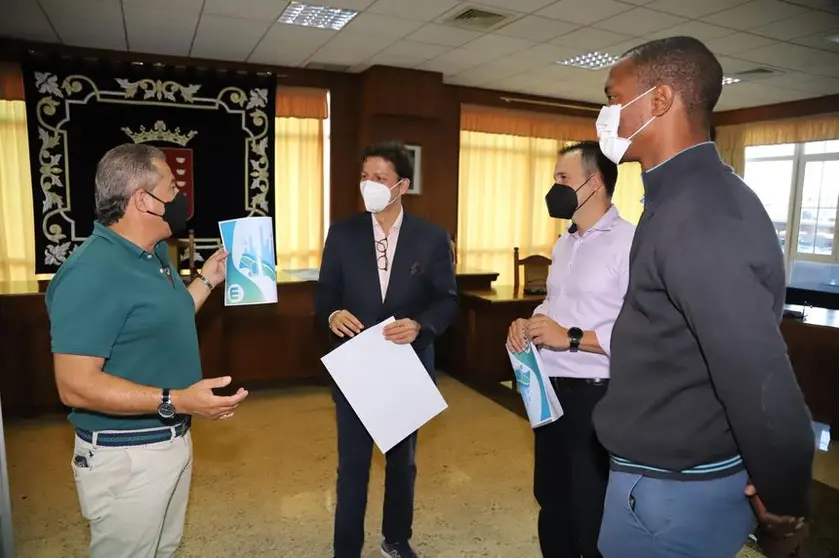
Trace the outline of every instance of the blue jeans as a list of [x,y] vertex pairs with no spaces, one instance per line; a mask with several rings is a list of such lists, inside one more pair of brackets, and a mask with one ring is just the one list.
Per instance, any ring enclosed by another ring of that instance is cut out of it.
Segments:
[[604,507],[604,514],[598,544],[604,558],[733,558],[741,550],[757,523],[750,504],[744,492],[749,477],[745,471],[723,478],[704,481],[679,481],[658,479],[635,474],[611,471]]

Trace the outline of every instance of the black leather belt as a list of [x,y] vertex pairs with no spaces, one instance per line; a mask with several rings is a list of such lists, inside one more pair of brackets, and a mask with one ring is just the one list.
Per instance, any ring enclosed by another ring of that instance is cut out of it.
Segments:
[[570,388],[583,385],[600,386],[605,386],[609,383],[609,378],[581,378],[559,377],[552,377],[550,378],[552,385],[556,388],[565,387]]
[[184,420],[171,426],[136,430],[114,431],[103,431],[93,432],[77,428],[75,432],[78,437],[88,443],[94,443],[93,438],[96,433],[96,440],[95,445],[99,446],[118,447],[146,445],[171,440],[185,435],[189,430],[192,418],[188,417]]

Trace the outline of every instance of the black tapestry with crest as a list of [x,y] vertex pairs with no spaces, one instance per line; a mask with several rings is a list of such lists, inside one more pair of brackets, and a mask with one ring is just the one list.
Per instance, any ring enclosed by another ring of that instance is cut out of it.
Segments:
[[23,65],[34,202],[37,273],[53,273],[94,229],[94,178],[97,163],[108,149],[123,143],[149,143],[163,150],[179,186],[190,199],[190,218],[184,239],[194,230],[199,262],[218,246],[220,220],[251,216],[274,216],[274,125],[276,80],[272,76],[191,68],[33,55]]

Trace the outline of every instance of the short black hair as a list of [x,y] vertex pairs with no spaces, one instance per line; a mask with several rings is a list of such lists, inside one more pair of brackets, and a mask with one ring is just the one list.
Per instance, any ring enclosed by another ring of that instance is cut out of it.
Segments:
[[378,157],[391,163],[397,175],[400,180],[413,178],[414,164],[412,155],[402,142],[391,141],[372,145],[365,148],[362,157],[362,162],[373,157]]
[[590,176],[598,173],[601,175],[603,183],[609,198],[613,196],[615,190],[618,174],[618,166],[606,157],[602,152],[597,141],[584,141],[569,145],[560,150],[559,155],[565,155],[572,152],[580,152],[582,165],[586,174]]
[[710,134],[709,134],[711,142],[715,142],[716,138],[716,129],[714,125],[711,125],[710,130]]
[[624,54],[622,58],[628,58],[638,70],[638,81],[640,93],[656,85],[670,85],[681,98],[687,109],[688,117],[695,126],[706,128],[710,126],[712,113],[719,99],[722,89],[723,70],[715,55],[700,41],[692,37],[678,36],[651,41],[631,49]]

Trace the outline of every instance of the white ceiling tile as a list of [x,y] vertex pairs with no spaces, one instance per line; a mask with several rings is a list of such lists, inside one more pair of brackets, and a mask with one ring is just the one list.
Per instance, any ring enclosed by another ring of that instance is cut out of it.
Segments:
[[339,33],[319,50],[317,54],[336,55],[345,52],[360,56],[362,61],[378,53],[393,44],[396,40],[391,37],[380,35],[371,35],[344,31]]
[[482,35],[482,33],[454,28],[432,23],[424,26],[405,38],[409,40],[455,47],[460,46]]
[[126,50],[125,32],[121,6],[118,0],[76,0],[72,3],[62,2],[58,0],[42,0],[41,4],[44,10],[48,15],[56,31],[64,44],[76,46],[117,50]]
[[274,23],[259,44],[257,48],[266,48],[283,47],[287,49],[291,49],[299,47],[304,48],[314,47],[318,48],[326,43],[337,35],[336,31],[294,25],[279,23]]
[[436,57],[452,49],[449,47],[411,41],[401,40],[386,48],[385,52],[390,54],[397,55],[411,56],[416,57],[423,61]]
[[839,15],[828,14],[820,12],[809,11],[786,19],[751,29],[750,32],[780,40],[789,40],[812,35],[834,28],[839,27]]
[[496,56],[504,56],[524,49],[536,45],[535,41],[524,39],[490,34],[478,38],[462,46],[462,48],[470,50],[478,50],[487,54]]
[[771,39],[747,33],[735,33],[735,34],[705,42],[706,46],[716,54],[727,55],[732,55],[772,45],[777,43]]
[[517,57],[514,55],[512,56],[500,58],[492,62],[492,64],[500,68],[508,68],[516,70],[516,73],[520,73],[532,70],[541,69],[549,65],[555,64],[557,60],[551,60],[546,62],[537,58],[529,58]]
[[722,27],[713,25],[699,21],[691,20],[691,21],[661,30],[649,36],[649,39],[655,39],[679,36],[687,36],[695,38],[703,42],[707,42],[716,39],[736,34],[738,32]]
[[0,36],[52,43],[59,41],[48,20],[37,3],[27,0],[3,0],[1,9],[4,15],[0,19]]
[[467,63],[455,61],[443,60],[436,58],[419,64],[416,68],[428,71],[440,72],[448,76],[450,75],[454,75],[476,65],[472,63]]
[[532,61],[541,65],[555,64],[563,60],[585,53],[584,49],[555,45],[548,43],[542,43],[521,51],[512,54],[508,57],[515,60],[528,61]]
[[203,4],[203,0],[122,0],[124,7],[132,6],[136,8],[141,8],[149,10],[163,10],[174,13],[197,14],[201,13]]
[[835,52],[839,52],[839,42],[830,40],[831,37],[839,37],[839,27],[827,31],[795,39],[791,41],[796,44],[824,50],[829,50]]
[[807,66],[806,71],[811,74],[819,76],[834,77],[839,78],[839,60],[837,62],[820,65]]
[[289,66],[296,66],[312,55],[321,47],[331,39],[336,36],[336,32],[328,30],[276,23],[271,28],[257,46],[248,60],[255,63],[284,65]]
[[332,7],[349,9],[359,11],[367,9],[375,0],[325,0],[321,3]]
[[423,23],[419,21],[376,14],[368,13],[365,12],[358,15],[345,26],[342,32],[348,32],[360,34],[367,34],[372,37],[377,36],[384,36],[394,38],[401,38],[412,33],[421,27]]
[[385,51],[377,54],[372,57],[366,62],[370,65],[378,65],[399,67],[408,68],[412,68],[426,60],[419,57],[402,54],[396,54]]
[[826,95],[839,94],[839,79],[830,77],[822,77],[814,79],[811,76],[809,80],[805,78],[792,84],[784,88],[821,95]]
[[839,14],[839,4],[834,0],[794,0],[796,4],[829,13]]
[[562,0],[537,12],[536,15],[557,19],[582,25],[588,25],[628,11],[632,9],[631,5],[611,0]]
[[754,0],[748,3],[701,18],[707,22],[740,30],[747,30],[790,18],[805,12],[806,9],[776,0]]
[[460,3],[456,0],[378,0],[366,10],[369,13],[392,16],[423,21],[431,21],[453,8]]
[[344,51],[327,51],[321,50],[314,54],[308,61],[325,64],[331,64],[351,66],[366,62],[371,56],[360,52]]
[[475,4],[487,6],[524,13],[530,13],[552,4],[556,0],[517,0],[513,1],[507,0],[475,0],[469,4]]
[[203,13],[209,15],[215,15],[267,21],[275,22],[286,8],[288,2],[273,0],[205,0]]
[[262,64],[275,66],[296,67],[300,66],[305,63],[315,51],[309,49],[305,50],[295,49],[274,50],[258,49],[247,59],[247,63],[258,64]]
[[486,51],[458,48],[450,51],[434,59],[470,66],[470,67],[489,62],[497,57],[497,55]]
[[732,75],[741,72],[754,69],[759,65],[752,61],[729,57],[719,56],[718,59],[723,68],[725,75]]
[[139,52],[177,56],[188,56],[197,25],[200,11],[196,9],[190,13],[186,11],[172,11],[165,9],[152,9],[142,4],[134,2],[125,2],[124,9],[129,49],[134,52]]
[[579,25],[553,19],[529,15],[515,21],[501,28],[494,31],[494,34],[529,39],[540,42],[547,41],[578,29]]
[[738,54],[740,58],[757,62],[768,65],[800,70],[810,66],[815,66],[832,63],[835,55],[831,53],[810,48],[786,43],[776,43],[767,46]]
[[790,71],[786,73],[765,78],[759,80],[759,84],[786,89],[820,94],[839,93],[839,79],[827,77],[815,77],[808,73]]
[[700,1],[670,0],[656,0],[644,6],[647,8],[691,18],[698,18],[729,9],[749,2],[751,0],[704,0]]
[[646,38],[634,37],[627,40],[609,47],[609,53],[615,56],[621,56],[630,50],[647,42]]
[[272,25],[271,22],[208,15],[203,14],[199,22],[191,53],[193,57],[224,60],[243,61],[247,59],[256,46]]
[[630,37],[609,31],[593,28],[583,28],[553,40],[549,42],[551,44],[581,49],[586,52],[591,51],[600,51],[609,50],[610,47],[626,41],[632,37]]
[[630,11],[596,23],[594,27],[628,35],[643,37],[666,28],[678,25],[687,21],[685,18],[644,8],[636,8]]
[[655,0],[620,0],[623,2],[632,4],[637,5],[645,5],[649,4]]

